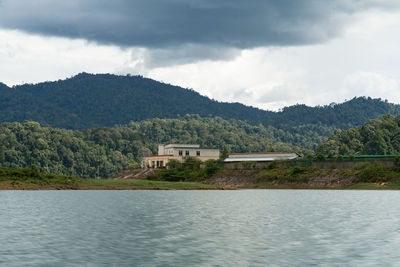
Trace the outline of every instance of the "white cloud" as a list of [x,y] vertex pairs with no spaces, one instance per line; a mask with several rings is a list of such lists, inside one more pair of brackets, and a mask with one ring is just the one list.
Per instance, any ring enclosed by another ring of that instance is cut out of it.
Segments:
[[10,86],[23,83],[35,83],[50,80],[64,79],[83,71],[97,73],[102,73],[113,72],[125,62],[130,59],[130,52],[113,46],[103,46],[90,43],[83,40],[72,40],[64,38],[57,38],[45,37],[23,33],[18,31],[6,30],[0,29],[0,81]]
[[392,102],[399,102],[400,96],[400,81],[390,77],[388,77],[378,73],[364,72],[355,72],[348,76],[344,81],[343,87],[348,89],[352,94],[361,95],[365,95],[377,98],[381,98],[390,100]]
[[[397,46],[400,42],[400,18],[399,13],[386,13],[381,11],[371,10],[358,15],[352,26],[341,37],[324,44],[304,46],[259,48],[239,51],[226,51],[237,56],[226,61],[223,55],[218,60],[204,60],[193,63],[186,63],[179,60],[172,66],[154,62],[163,59],[163,52],[140,48],[121,49],[117,47],[94,44],[81,40],[72,40],[64,38],[53,38],[0,29],[0,81],[10,85],[19,84],[23,82],[35,82],[62,79],[83,71],[94,73],[140,74],[158,80],[193,89],[212,98],[222,101],[240,102],[266,109],[276,110],[285,106],[300,103],[311,105],[326,104],[333,102],[341,102],[356,96],[367,96],[378,97],[399,103],[400,65],[400,51]],[[201,55],[203,51],[194,47]],[[192,56],[184,54],[182,58]]]
[[[241,55],[232,61],[205,61],[200,63],[153,69],[149,73],[150,77],[197,89],[207,95],[223,101],[238,101],[266,109],[276,110],[284,106],[300,103],[311,105],[328,104],[332,102],[341,102],[356,96],[367,96],[378,97],[399,103],[398,92],[398,86],[400,79],[400,51],[397,46],[400,42],[400,34],[396,34],[400,28],[400,14],[391,14],[373,10],[358,15],[357,22],[347,30],[343,37],[324,44],[310,46],[275,48],[262,48],[243,51]],[[240,91],[246,92],[240,95]]]

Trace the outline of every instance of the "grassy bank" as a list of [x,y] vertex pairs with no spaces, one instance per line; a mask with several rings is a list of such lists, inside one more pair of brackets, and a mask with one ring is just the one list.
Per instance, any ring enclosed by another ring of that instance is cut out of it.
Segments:
[[[184,177],[186,170],[179,172],[175,170],[158,170],[155,175],[146,180],[128,179],[82,179],[66,176],[41,173],[34,167],[22,169],[12,169],[0,168],[0,190],[204,190],[227,189],[333,189],[356,190],[400,190],[400,168],[387,168],[378,163],[368,163],[349,169],[323,169],[307,167],[295,167],[279,166],[279,164],[268,164],[256,167],[248,164],[237,169],[219,168],[213,170],[214,174],[208,177],[204,173],[204,169],[196,170],[202,176],[196,176],[194,171],[183,181],[166,181],[161,179],[166,178]],[[246,169],[247,165],[252,166]]]
[[13,169],[11,168],[0,168],[0,189],[66,189],[76,189],[79,183],[79,179],[73,177],[53,174],[39,173],[38,169],[34,165],[30,168]]
[[146,189],[155,190],[206,190],[219,189],[219,187],[212,185],[190,182],[178,182],[156,181],[144,180],[122,179],[81,179],[68,176],[57,175],[51,174],[39,173],[35,166],[30,167],[32,168],[16,169],[0,168],[0,190],[142,190]]
[[151,189],[158,190],[156,189],[165,190],[178,190],[215,189],[219,188],[216,186],[205,184],[190,182],[172,182],[162,181],[140,180],[129,179],[124,180],[120,179],[86,179],[80,181],[79,185],[79,189],[84,189],[97,190],[106,189],[127,190],[132,190],[136,189],[138,190]]

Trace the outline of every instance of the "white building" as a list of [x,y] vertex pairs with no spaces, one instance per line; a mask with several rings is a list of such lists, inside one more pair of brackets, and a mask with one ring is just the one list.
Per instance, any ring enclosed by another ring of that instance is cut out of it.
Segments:
[[290,152],[263,152],[259,153],[242,153],[230,154],[229,157],[224,160],[225,163],[243,162],[247,161],[260,162],[269,162],[279,160],[292,160],[297,158],[300,157],[299,154]]
[[160,144],[158,148],[158,156],[149,156],[145,158],[145,163],[146,167],[153,168],[165,167],[169,160],[174,159],[183,162],[185,157],[195,157],[203,161],[211,159],[215,160],[219,159],[219,153],[220,155],[219,149],[214,149],[200,148],[200,145],[196,144],[167,144],[169,145]]

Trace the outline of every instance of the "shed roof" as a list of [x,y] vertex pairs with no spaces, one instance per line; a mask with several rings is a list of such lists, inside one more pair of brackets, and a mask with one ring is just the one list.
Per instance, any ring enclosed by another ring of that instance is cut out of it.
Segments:
[[245,158],[249,157],[253,158],[264,157],[299,157],[300,155],[295,152],[255,152],[253,153],[235,153],[229,154],[229,158]]
[[237,162],[248,161],[263,162],[281,160],[289,160],[296,159],[298,156],[292,154],[289,154],[285,155],[277,155],[259,156],[255,156],[249,157],[251,156],[235,157],[229,157],[224,160],[224,162]]

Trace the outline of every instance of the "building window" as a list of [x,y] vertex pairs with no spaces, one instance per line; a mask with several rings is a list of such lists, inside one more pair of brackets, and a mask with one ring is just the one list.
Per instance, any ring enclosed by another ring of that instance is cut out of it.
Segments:
[[185,151],[185,155],[188,156],[189,156],[189,151]]
[[183,151],[181,150],[179,150],[179,156],[182,156],[183,155]]
[[200,151],[196,151],[196,155],[199,156],[200,156]]

